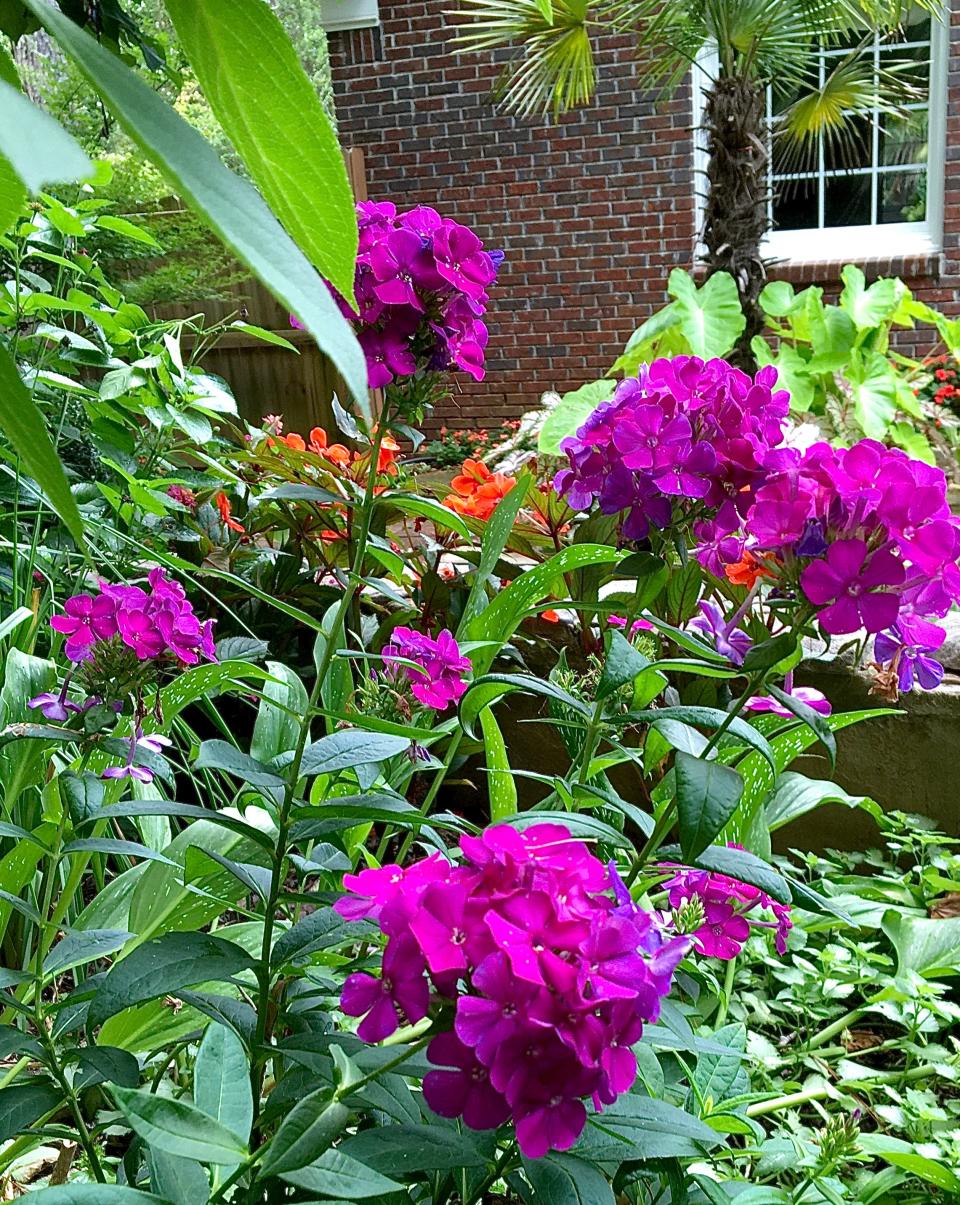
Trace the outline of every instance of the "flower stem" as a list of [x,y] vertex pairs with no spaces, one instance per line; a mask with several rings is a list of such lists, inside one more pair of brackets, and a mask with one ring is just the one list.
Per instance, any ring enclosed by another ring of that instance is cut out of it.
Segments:
[[713,1026],[714,1030],[718,1029],[724,1024],[732,998],[737,962],[737,957],[735,956],[727,961],[722,994]]

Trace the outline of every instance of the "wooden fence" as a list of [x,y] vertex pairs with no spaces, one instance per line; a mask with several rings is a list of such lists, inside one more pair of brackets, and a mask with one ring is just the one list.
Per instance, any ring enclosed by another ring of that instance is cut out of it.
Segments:
[[[243,320],[279,334],[297,347],[298,355],[238,331],[229,333],[203,360],[204,368],[226,379],[234,393],[242,417],[257,425],[264,414],[283,414],[286,429],[306,433],[316,424],[331,429],[332,420],[331,398],[335,392],[344,397],[344,390],[329,359],[321,352],[307,332],[291,329],[288,313],[256,279],[250,279],[233,286],[227,299],[161,305],[150,308],[158,319],[174,319],[202,313],[212,322],[240,314]],[[355,198],[359,201],[367,198],[363,153],[359,147],[345,151],[345,159]]]

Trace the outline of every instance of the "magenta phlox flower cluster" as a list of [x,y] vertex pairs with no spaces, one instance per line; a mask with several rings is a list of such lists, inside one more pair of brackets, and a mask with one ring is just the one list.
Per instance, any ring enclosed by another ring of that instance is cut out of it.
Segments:
[[[441,630],[435,638],[402,625],[392,631],[390,641],[381,651],[386,672],[395,678],[403,673],[409,681],[412,693],[417,700],[426,706],[440,710],[458,702],[468,686],[463,676],[471,670],[470,659],[463,655],[453,634],[447,629]],[[413,662],[417,665],[405,665],[403,661]]]
[[[834,636],[863,630],[874,633],[944,615],[960,597],[960,522],[952,516],[947,500],[945,473],[875,441],[863,440],[847,450],[819,442],[803,452],[788,448],[774,450],[765,457],[766,478],[756,491],[742,524],[747,547],[792,593],[798,591],[816,610],[821,627]],[[698,534],[704,541],[703,562],[716,571],[711,561],[728,559],[718,553],[718,542],[731,533],[702,530]],[[900,641],[913,648],[913,640]]]
[[680,356],[660,359],[642,367],[639,376],[620,382],[611,401],[599,405],[576,434],[560,444],[570,463],[556,475],[554,487],[574,509],[583,510],[597,503],[604,515],[627,511],[622,530],[627,539],[644,539],[651,525],[663,529],[671,523],[676,502],[686,503],[688,511],[715,512],[727,501],[740,508],[746,505],[752,488],[763,478],[763,460],[768,450],[781,444],[789,400],[787,392],[776,388],[776,370],[767,366],[751,377],[722,360]]
[[96,645],[118,639],[142,661],[170,656],[183,665],[196,664],[202,656],[211,661],[216,660],[213,638],[213,619],[201,624],[179,583],[168,578],[161,568],[155,567],[148,575],[148,591],[138,586],[99,583],[99,594],[81,593],[66,600],[63,614],[53,616],[50,621],[52,628],[66,636],[65,651],[70,661],[81,662],[92,659]]
[[481,381],[484,375],[484,351],[489,337],[482,318],[504,254],[486,251],[480,238],[467,227],[423,205],[401,214],[391,202],[367,202],[358,203],[359,247],[353,299],[336,298],[344,315],[354,322],[367,360],[369,387],[380,388],[420,370],[441,371],[456,367]]
[[[681,909],[692,901],[698,901],[702,908],[703,921],[691,934],[697,951],[704,956],[727,960],[738,956],[750,934],[751,926],[775,929],[775,942],[778,953],[785,954],[788,934],[793,925],[790,906],[779,903],[757,888],[723,874],[681,867],[674,876],[663,884],[672,909]],[[768,910],[775,918],[773,922],[760,921],[752,914],[758,909]]]
[[426,1051],[435,1068],[422,1083],[426,1102],[442,1117],[461,1117],[471,1128],[488,1129],[512,1118],[521,1150],[531,1158],[571,1147],[587,1123],[586,1099],[599,1111],[632,1086],[638,1069],[632,1049],[647,1023],[656,1020],[676,967],[690,948],[689,938],[664,936],[656,916],[634,906],[627,892],[563,825],[544,823],[521,830],[501,825],[461,839],[462,863],[452,866],[437,854],[405,869],[390,866],[343,877],[350,894],[334,905],[343,917],[374,919],[387,936],[380,978],[356,972],[345,983],[340,1004],[347,1015],[362,1017],[357,1033],[372,1042],[426,1016],[434,1003],[453,1010],[453,1028],[433,1038]]

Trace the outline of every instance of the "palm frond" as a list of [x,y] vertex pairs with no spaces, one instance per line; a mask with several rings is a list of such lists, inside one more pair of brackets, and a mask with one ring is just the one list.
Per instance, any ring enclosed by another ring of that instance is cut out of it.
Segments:
[[588,28],[591,6],[589,0],[462,0],[461,11],[450,14],[460,21],[463,31],[453,42],[461,52],[470,52],[515,46],[515,55],[505,66],[495,88],[495,94],[505,108],[524,117],[539,113],[556,115],[588,102],[595,92],[596,70]]

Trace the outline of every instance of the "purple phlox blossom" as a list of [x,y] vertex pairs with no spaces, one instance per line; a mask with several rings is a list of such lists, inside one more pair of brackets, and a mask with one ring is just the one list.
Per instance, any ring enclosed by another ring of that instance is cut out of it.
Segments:
[[851,633],[863,628],[874,634],[895,623],[899,608],[899,597],[886,588],[903,585],[905,574],[903,564],[889,549],[881,548],[871,553],[863,540],[855,538],[836,542],[830,545],[824,558],[808,564],[801,576],[801,585],[809,601],[820,608],[819,621],[824,630],[832,635]]
[[[642,617],[637,619],[631,624],[629,635],[631,639],[636,636],[638,632],[643,631],[655,632],[657,628],[648,620]],[[617,615],[608,615],[607,622],[609,626],[621,629],[626,630],[627,622],[626,617]]]
[[389,384],[395,377],[411,375],[416,371],[416,361],[407,339],[401,332],[389,329],[366,329],[360,332],[358,338],[366,357],[369,388],[381,388]]
[[900,691],[907,692],[917,683],[925,690],[935,689],[943,679],[944,666],[930,654],[939,650],[947,637],[944,629],[919,617],[902,614],[891,630],[877,633],[874,642],[874,657],[877,662],[895,672]]
[[444,220],[434,235],[433,244],[437,273],[458,290],[469,300],[477,301],[483,297],[485,290],[495,279],[496,269],[489,255],[483,251],[482,241],[469,229],[453,221]]
[[[564,824],[545,823],[524,829],[501,824],[461,839],[461,863],[451,864],[435,858],[401,869],[366,870],[345,878],[345,886],[360,897],[356,906],[336,904],[341,916],[376,918],[388,939],[381,978],[361,973],[350,977],[344,987],[343,1011],[364,1018],[357,1032],[371,1042],[394,1032],[400,1015],[410,1022],[427,1010],[430,990],[453,1001],[453,1031],[432,1040],[427,1055],[437,1068],[424,1079],[425,1102],[441,1116],[460,1117],[473,1128],[491,1128],[512,1117],[522,1152],[530,1158],[570,1147],[584,1129],[587,1099],[600,1109],[632,1086],[637,1067],[630,1049],[657,1015],[678,963],[691,947],[690,938],[666,936],[652,914],[623,901],[621,885]],[[416,993],[414,1006],[397,991]],[[397,945],[403,941],[404,951],[398,968]]]
[[363,1016],[356,1032],[364,1041],[377,1042],[396,1031],[401,1021],[412,1024],[426,1016],[429,1005],[429,986],[424,974],[426,963],[416,941],[407,934],[390,938],[385,948],[382,963],[382,977],[378,979],[362,972],[351,974],[345,982],[341,996],[341,1007],[348,1016]]
[[65,722],[71,715],[81,713],[96,703],[95,699],[88,699],[82,704],[75,703],[67,698],[72,676],[72,671],[67,673],[59,692],[44,692],[30,699],[27,705],[32,709],[40,709],[47,720],[59,722]]
[[[822,692],[814,688],[800,686],[792,689],[788,692],[791,696],[820,714],[828,717],[832,712],[832,704]],[[789,718],[794,718],[794,713],[772,696],[753,696],[746,701],[745,709],[757,712],[766,712]]]
[[65,650],[67,657],[74,662],[88,660],[92,655],[92,646],[99,641],[111,639],[117,633],[116,602],[104,593],[96,596],[84,593],[66,599],[63,615],[53,615],[50,621],[51,627],[56,631],[66,635]]
[[688,626],[711,638],[718,652],[736,665],[741,665],[753,642],[747,633],[735,626],[737,617],[728,622],[717,604],[702,599],[699,605],[702,615],[692,619]]
[[[402,672],[408,679],[413,696],[426,706],[441,710],[459,701],[467,686],[464,676],[471,668],[470,660],[460,652],[459,645],[449,630],[444,629],[434,638],[406,627],[398,626],[392,631],[390,641],[383,649],[382,654],[385,670],[397,677]],[[416,666],[400,664],[397,659],[414,662]]]

